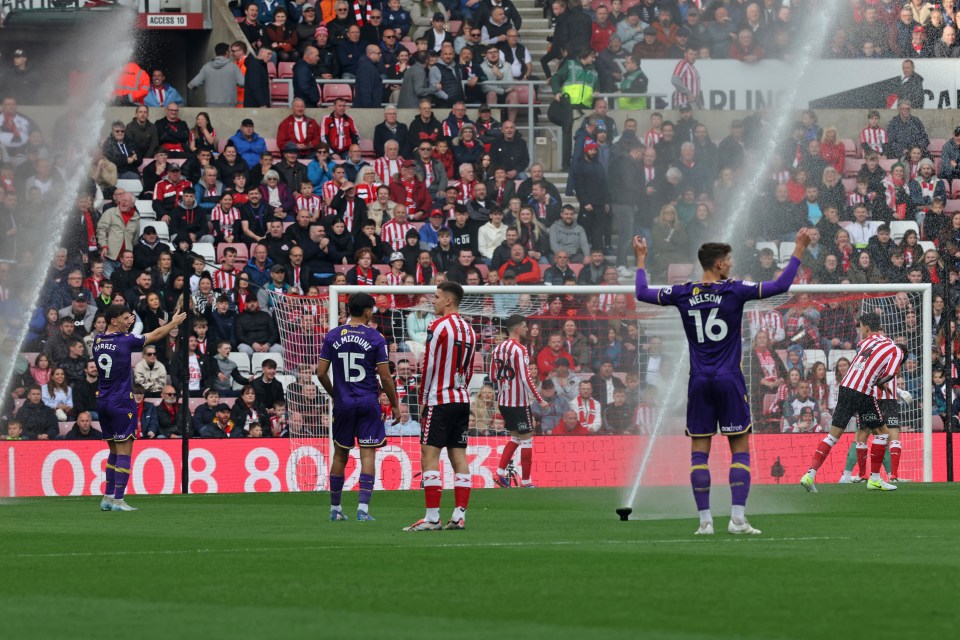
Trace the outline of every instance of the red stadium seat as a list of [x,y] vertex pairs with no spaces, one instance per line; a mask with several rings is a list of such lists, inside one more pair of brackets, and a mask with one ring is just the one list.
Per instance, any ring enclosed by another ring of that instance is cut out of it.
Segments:
[[374,149],[373,140],[361,138],[359,144],[361,150],[361,154],[363,158],[371,159],[375,159],[376,155]]
[[344,98],[351,102],[353,97],[352,90],[352,86],[348,84],[335,83],[323,85],[323,101],[331,104],[335,98]]
[[928,151],[932,158],[940,158],[942,153],[942,148],[947,141],[946,139],[940,138],[931,139],[928,147]]
[[267,62],[268,77],[272,80],[277,78],[277,70],[276,65],[272,62]]
[[954,213],[960,211],[960,200],[956,199],[950,199],[945,203],[944,210],[947,213]]
[[449,27],[449,31],[451,34],[458,35],[463,22],[459,20],[450,20],[448,23]]
[[278,78],[284,79],[293,78],[293,68],[295,63],[291,62],[279,62],[278,67]]
[[950,197],[955,198],[960,198],[960,179],[953,179],[951,182],[951,193]]
[[845,160],[844,177],[855,177],[865,162],[863,159],[853,158],[847,157]]
[[266,137],[264,139],[267,150],[272,153],[275,157],[279,158],[280,154],[277,142],[277,138],[273,137],[270,138]]
[[271,82],[271,107],[282,107],[289,106],[291,99],[291,86],[289,82],[285,80],[281,81],[275,81]]
[[856,141],[850,138],[844,138],[840,139],[840,143],[842,143],[844,147],[846,157],[856,157],[860,154],[858,154]]
[[245,264],[249,259],[249,251],[247,245],[242,243],[219,243],[217,246],[217,261],[220,262],[222,258],[224,250],[228,247],[233,247],[237,252],[237,260],[242,260]]
[[575,263],[571,262],[569,265],[570,269],[578,277],[583,267],[583,263]]
[[856,187],[856,178],[843,178],[842,181],[845,190],[848,194],[853,192]]

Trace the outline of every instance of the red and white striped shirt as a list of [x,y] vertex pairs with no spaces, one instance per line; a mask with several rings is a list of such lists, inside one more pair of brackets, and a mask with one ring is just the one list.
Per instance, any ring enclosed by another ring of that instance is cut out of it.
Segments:
[[774,309],[763,310],[756,308],[746,312],[746,314],[752,340],[760,330],[766,332],[771,342],[779,342],[785,338],[785,330],[782,317],[780,313]]
[[237,275],[239,275],[239,270],[227,271],[218,268],[213,274],[213,288],[216,290],[225,291],[232,290],[235,284]]
[[672,96],[672,106],[676,108],[688,105],[695,106],[699,101],[701,90],[699,73],[692,64],[685,60],[681,60],[674,69],[673,76],[680,78],[683,85],[690,95],[675,90]]
[[543,401],[531,377],[529,366],[529,356],[525,347],[514,339],[507,339],[498,345],[491,354],[490,377],[498,386],[498,406],[517,407],[529,407],[531,395],[538,403]]
[[310,213],[311,219],[321,214],[323,209],[323,201],[318,195],[313,194],[309,196],[298,195],[296,198],[296,206],[297,210],[305,210]]
[[211,215],[211,219],[220,223],[220,227],[223,233],[231,235],[233,234],[233,224],[240,219],[241,215],[239,211],[235,207],[231,207],[230,211],[224,212],[222,208],[218,206],[213,209]]
[[463,181],[457,181],[455,185],[458,191],[457,202],[461,204],[466,204],[469,200],[473,199],[473,189],[477,182],[475,179],[474,181],[467,183]]
[[648,147],[652,147],[656,145],[663,137],[661,132],[651,129],[645,135],[643,140],[644,146]]
[[571,410],[577,413],[579,423],[591,432],[595,433],[599,431],[602,425],[601,407],[598,401],[593,398],[585,399],[579,395],[570,403]]
[[379,183],[361,183],[356,186],[356,191],[357,199],[364,201],[368,206],[377,200],[377,191],[380,185]]
[[598,306],[601,311],[606,312],[610,310],[613,306],[616,294],[611,294],[600,294],[598,298]]
[[415,228],[413,224],[409,222],[399,223],[394,218],[382,224],[381,230],[381,239],[389,245],[392,251],[399,251],[404,247],[406,235],[410,230]]
[[[323,184],[321,192],[324,202],[330,202],[341,190],[340,185],[331,180]],[[329,215],[336,213],[333,209],[328,207],[325,212]]]
[[866,127],[861,131],[860,138],[861,148],[860,152],[862,155],[862,144],[867,144],[870,148],[878,153],[883,153],[883,145],[888,142],[886,130],[880,127]]
[[[897,398],[896,373],[904,358],[904,353],[890,338],[881,334],[872,334],[858,344],[858,351],[840,385],[873,397],[879,400]],[[887,392],[876,385],[878,380],[885,380]]]
[[374,171],[382,184],[390,186],[392,177],[400,174],[402,162],[405,160],[401,157],[391,160],[384,156],[375,160],[373,166]]
[[477,342],[477,336],[469,323],[458,314],[453,313],[434,320],[428,328],[426,348],[421,369],[423,373],[419,401],[422,406],[434,406],[451,403],[470,403],[468,387],[473,374],[473,357]]
[[406,275],[403,271],[396,273],[390,270],[386,275],[387,284],[391,286],[399,286],[403,284],[403,281]]

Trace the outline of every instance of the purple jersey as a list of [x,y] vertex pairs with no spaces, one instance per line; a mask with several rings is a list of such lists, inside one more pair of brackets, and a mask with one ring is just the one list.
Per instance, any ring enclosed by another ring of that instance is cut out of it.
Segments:
[[386,341],[380,332],[367,326],[346,324],[328,332],[321,347],[320,359],[328,361],[333,374],[334,400],[334,409],[365,405],[373,403],[379,405],[379,385],[376,374],[378,364],[388,363]]
[[132,400],[132,353],[143,349],[145,342],[144,336],[128,333],[101,333],[96,336],[92,349],[93,358],[98,370],[98,401],[106,405],[112,403]]
[[690,376],[713,375],[728,373],[741,373],[741,329],[744,304],[748,301],[781,294],[787,291],[795,276],[800,263],[798,259],[792,257],[791,262],[775,282],[755,283],[733,280],[724,280],[710,283],[692,282],[654,290],[647,287],[645,273],[638,269],[636,287],[638,300],[663,306],[674,306],[678,308],[690,348]]

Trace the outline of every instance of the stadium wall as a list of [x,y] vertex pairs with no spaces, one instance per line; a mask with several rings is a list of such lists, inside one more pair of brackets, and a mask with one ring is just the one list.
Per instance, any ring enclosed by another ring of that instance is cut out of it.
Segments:
[[[0,442],[0,497],[69,496],[101,495],[103,490],[103,472],[108,452],[102,442],[33,442]],[[196,440],[190,447],[191,493],[283,492],[321,490],[325,487],[298,487],[291,448],[286,440],[243,439],[237,440]],[[632,481],[638,454],[646,448],[647,436],[556,436],[535,438],[533,475],[540,487],[567,487],[624,486]],[[754,484],[792,484],[806,469],[810,454],[823,434],[773,434],[754,436],[752,471]],[[134,457],[129,494],[179,494],[181,467],[181,444],[180,440],[138,442]],[[419,459],[419,446],[414,439],[405,439],[402,447],[393,438],[378,456],[378,490],[417,489],[419,484],[412,461]],[[657,442],[654,458],[647,471],[645,485],[686,485],[688,470],[688,439],[682,436],[661,436]],[[508,438],[483,438],[483,444],[468,447],[468,458],[475,469],[474,487],[491,488],[499,456]],[[837,447],[838,455],[830,456],[820,474],[831,483],[839,477],[853,433],[847,433]],[[945,434],[937,432],[934,436],[934,482],[946,481]],[[323,479],[328,475],[328,452],[313,449],[307,453]],[[711,463],[717,483],[722,483],[728,469],[719,448]],[[347,468],[346,490],[356,489],[358,471],[355,457]],[[452,471],[444,458],[441,462],[445,487],[452,487]]]

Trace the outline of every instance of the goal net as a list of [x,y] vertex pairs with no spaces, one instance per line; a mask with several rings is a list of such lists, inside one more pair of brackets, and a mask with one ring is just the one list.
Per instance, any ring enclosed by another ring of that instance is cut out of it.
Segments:
[[[533,480],[541,486],[687,485],[690,446],[685,435],[687,361],[685,338],[675,310],[636,303],[631,287],[467,287],[461,311],[475,329],[479,341],[471,383],[471,418],[468,454],[476,487],[491,487],[503,447],[509,440],[496,404],[496,382],[489,379],[490,353],[507,336],[501,322],[515,312],[528,317],[530,365],[539,386],[547,380],[549,409],[533,408],[535,426]],[[901,405],[903,451],[900,476],[915,480],[932,480],[931,422],[923,407],[929,407],[929,287],[923,285],[807,286],[795,286],[789,294],[748,305],[743,322],[743,370],[749,389],[755,436],[752,440],[754,483],[791,483],[802,474],[836,404],[837,372],[853,357],[856,341],[854,318],[864,309],[880,309],[885,331],[907,350],[901,383],[915,399]],[[286,356],[281,381],[286,387],[291,456],[288,486],[293,490],[325,490],[333,447],[330,431],[330,403],[314,374],[321,343],[327,329],[346,321],[345,304],[350,292],[365,291],[378,301],[374,321],[387,340],[391,367],[404,411],[398,424],[387,421],[388,444],[377,455],[377,489],[417,489],[420,471],[418,386],[427,328],[433,319],[433,287],[331,286],[328,293],[317,297],[275,294],[274,307]],[[839,478],[855,428],[852,424],[826,465],[823,480]],[[719,477],[725,477],[730,452],[721,444],[710,457]],[[356,451],[348,465],[345,488],[355,488],[358,478]],[[440,460],[446,488],[452,486],[452,471],[445,457]],[[577,401],[587,394],[594,402]],[[556,366],[564,358],[571,366]]]

